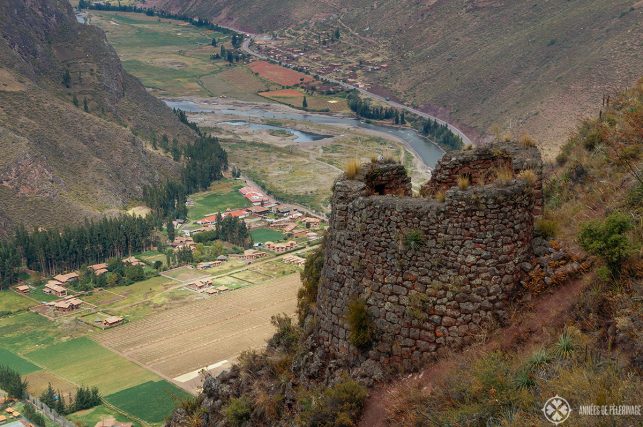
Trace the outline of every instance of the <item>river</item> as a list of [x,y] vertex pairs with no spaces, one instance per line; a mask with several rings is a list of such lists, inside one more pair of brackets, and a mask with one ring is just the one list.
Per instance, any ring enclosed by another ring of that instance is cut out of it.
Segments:
[[[164,102],[170,107],[193,113],[215,113],[228,116],[236,116],[247,119],[251,118],[265,120],[289,120],[314,123],[324,125],[351,126],[391,135],[406,142],[430,169],[434,168],[436,164],[443,156],[445,151],[435,144],[428,141],[416,131],[411,129],[372,124],[354,118],[332,115],[307,113],[292,111],[271,111],[264,109],[259,105],[252,105],[239,110],[232,108],[215,108],[205,103],[199,103],[187,100],[165,100]],[[297,135],[303,131],[284,127],[283,129]],[[242,125],[252,126],[254,124],[244,121],[237,121]]]

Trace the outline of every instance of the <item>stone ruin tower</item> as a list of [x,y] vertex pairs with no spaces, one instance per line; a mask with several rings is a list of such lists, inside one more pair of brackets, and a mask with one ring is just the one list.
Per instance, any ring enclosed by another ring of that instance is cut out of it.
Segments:
[[[312,333],[317,360],[322,358],[336,366],[359,369],[364,366],[375,366],[381,372],[407,372],[415,370],[447,349],[458,349],[472,343],[481,332],[505,321],[509,302],[517,292],[524,277],[521,265],[533,257],[531,245],[534,231],[534,217],[542,212],[542,163],[538,149],[511,143],[500,143],[447,154],[438,164],[431,180],[422,187],[419,197],[412,197],[411,182],[402,164],[380,162],[363,165],[354,178],[340,177],[334,185],[330,226],[325,247],[325,258],[317,300],[317,317]],[[357,299],[365,304],[374,331],[372,343],[365,349],[358,349],[349,341],[350,329],[346,316],[349,304]],[[515,178],[497,182],[497,170],[512,171]],[[457,179],[464,176],[470,180],[470,186],[464,190],[457,187]],[[528,169],[532,171],[531,180],[521,179],[520,173]]]

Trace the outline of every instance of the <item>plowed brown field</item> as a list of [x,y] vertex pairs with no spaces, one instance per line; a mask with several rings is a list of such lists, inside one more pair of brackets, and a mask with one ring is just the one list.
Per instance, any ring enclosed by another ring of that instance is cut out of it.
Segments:
[[300,284],[299,273],[268,281],[262,284],[221,294],[180,307],[149,316],[144,319],[101,333],[97,338],[101,343],[135,361],[171,378],[190,372],[223,360],[233,360],[244,350],[263,346],[275,330],[269,322],[272,315],[282,313],[291,315],[295,312],[297,290]]

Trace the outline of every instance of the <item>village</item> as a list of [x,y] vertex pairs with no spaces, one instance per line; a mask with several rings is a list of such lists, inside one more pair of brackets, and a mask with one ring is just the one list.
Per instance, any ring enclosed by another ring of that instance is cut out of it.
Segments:
[[[283,66],[318,77],[322,80],[328,78],[350,84],[361,89],[367,89],[371,88],[368,78],[370,73],[385,71],[389,68],[388,60],[382,56],[382,50],[375,47],[365,38],[338,28],[331,27],[322,21],[316,23],[311,26],[305,25],[301,27],[291,28],[275,34],[270,38],[254,38],[251,48],[258,53],[267,57]],[[309,88],[326,94],[335,93],[341,90],[340,86],[324,83],[320,83]],[[355,50],[354,45],[359,45],[359,51]]]
[[[192,220],[174,220],[177,236],[167,245],[174,254],[185,249],[196,253],[199,246],[193,236],[216,229],[217,221],[230,217],[244,222],[251,235],[257,238],[249,249],[227,244],[224,253],[210,259],[201,259],[169,270],[159,269],[162,252],[133,255],[120,260],[124,269],[138,268],[141,273],[134,282],[145,281],[158,275],[174,281],[172,288],[189,291],[203,297],[213,296],[255,283],[251,280],[231,281],[225,272],[230,271],[242,272],[257,261],[273,261],[299,269],[304,267],[306,251],[320,242],[326,225],[325,220],[310,213],[303,212],[301,208],[280,203],[253,185],[246,185],[236,189],[246,202],[246,207],[228,208],[222,212],[213,212]],[[106,262],[87,266],[86,272],[74,271],[54,275],[38,284],[21,283],[13,288],[16,293],[38,300],[39,304],[30,310],[51,320],[74,317],[96,328],[105,329],[116,327],[129,321],[126,316],[102,307],[95,295],[110,291],[99,286],[87,291],[79,288],[78,284],[82,274],[89,274],[96,283],[103,283],[99,279],[113,274],[114,265]],[[185,204],[189,207],[196,203],[190,198]]]

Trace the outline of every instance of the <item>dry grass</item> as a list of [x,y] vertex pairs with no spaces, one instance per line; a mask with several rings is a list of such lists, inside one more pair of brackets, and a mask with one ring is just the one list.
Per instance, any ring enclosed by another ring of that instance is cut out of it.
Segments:
[[457,185],[459,189],[464,190],[468,189],[470,185],[470,179],[468,176],[460,175],[457,179]]
[[517,178],[525,181],[529,184],[532,185],[536,182],[538,178],[536,173],[532,170],[531,169],[527,169],[522,171],[517,175]]
[[361,168],[361,166],[358,160],[354,159],[352,159],[347,162],[344,168],[345,173],[347,178],[349,179],[353,179],[359,172]]
[[437,201],[441,203],[444,203],[445,201],[446,195],[444,191],[439,191],[434,194],[433,198]]
[[519,139],[519,143],[524,147],[528,148],[529,147],[536,147],[536,142],[527,134],[522,134]]
[[514,174],[512,170],[508,167],[507,167],[496,168],[495,173],[496,178],[495,182],[499,184],[503,184],[503,185],[508,183],[512,180],[514,179]]

